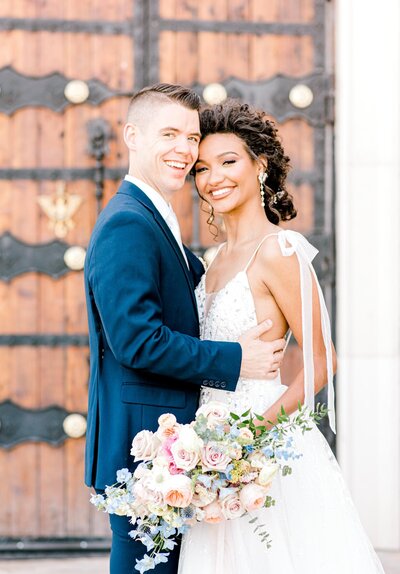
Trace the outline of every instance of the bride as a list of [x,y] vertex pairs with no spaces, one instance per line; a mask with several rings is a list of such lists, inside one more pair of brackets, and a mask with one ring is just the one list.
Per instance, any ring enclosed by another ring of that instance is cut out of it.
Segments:
[[[267,421],[275,421],[282,405],[287,413],[295,412],[299,401],[313,409],[315,394],[327,384],[330,427],[335,430],[333,375],[336,368],[336,356],[331,340],[329,319],[321,290],[311,263],[317,252],[301,234],[280,228],[280,222],[296,216],[291,197],[285,188],[290,159],[285,155],[274,125],[263,113],[234,100],[204,110],[201,114],[202,142],[194,169],[196,186],[200,195],[210,206],[212,224],[215,212],[223,215],[228,240],[220,248],[196,290],[202,339],[236,341],[244,331],[267,318],[273,319],[273,327],[268,334],[269,341],[281,337],[290,330],[303,350],[303,367],[289,386],[282,384],[279,374],[274,381],[239,380],[235,393],[214,389],[202,389],[201,405],[211,400],[228,402],[234,412],[242,412],[250,407]],[[293,474],[276,479],[270,492],[277,505],[257,512],[271,538],[272,546],[268,549],[262,544],[247,516],[218,524],[198,523],[183,538],[178,574],[253,574],[257,572],[291,574],[362,574],[382,573],[383,569],[362,527],[333,454],[319,430],[314,426],[311,431],[295,436],[296,446],[303,456],[291,463]]]

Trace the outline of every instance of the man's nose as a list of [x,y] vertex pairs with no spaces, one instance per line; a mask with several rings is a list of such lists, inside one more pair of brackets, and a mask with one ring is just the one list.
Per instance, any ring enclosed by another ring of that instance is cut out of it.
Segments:
[[185,154],[189,154],[191,153],[191,149],[190,144],[186,136],[182,136],[177,138],[176,142],[175,149],[178,153]]

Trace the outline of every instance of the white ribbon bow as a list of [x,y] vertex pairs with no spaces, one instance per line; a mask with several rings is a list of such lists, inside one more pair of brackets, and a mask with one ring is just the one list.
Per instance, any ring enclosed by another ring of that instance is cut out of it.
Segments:
[[314,395],[315,391],[314,378],[313,339],[312,296],[312,284],[314,276],[318,292],[321,316],[321,327],[326,353],[328,388],[328,416],[331,429],[336,433],[333,376],[333,370],[330,321],[323,294],[314,269],[312,265],[312,261],[319,251],[313,246],[299,233],[289,230],[282,230],[278,235],[278,240],[283,256],[289,256],[296,254],[299,263],[302,311],[303,354],[304,372],[304,387],[305,397],[304,404],[312,410],[315,406]]

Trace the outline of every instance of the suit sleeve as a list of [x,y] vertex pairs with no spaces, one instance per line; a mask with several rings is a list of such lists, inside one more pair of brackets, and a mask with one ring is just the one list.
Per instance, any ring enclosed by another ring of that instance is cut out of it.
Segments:
[[95,239],[87,266],[88,279],[91,285],[107,341],[118,362],[127,368],[138,369],[157,375],[167,376],[183,382],[189,382],[199,385],[204,384],[205,380],[215,380],[224,381],[226,390],[234,390],[239,376],[241,361],[241,346],[237,343],[202,341],[194,337],[173,331],[163,324],[163,307],[160,292],[160,251],[157,245],[159,238],[150,223],[140,214],[128,212],[115,213],[102,227]]

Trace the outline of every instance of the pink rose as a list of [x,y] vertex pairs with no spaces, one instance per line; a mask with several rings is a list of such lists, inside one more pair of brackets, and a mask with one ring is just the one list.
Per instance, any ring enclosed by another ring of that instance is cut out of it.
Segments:
[[176,467],[185,471],[191,470],[195,468],[200,459],[199,453],[195,451],[186,450],[178,439],[171,447],[171,451]]
[[238,518],[245,513],[245,509],[242,503],[237,494],[233,493],[219,500],[223,515],[227,519],[233,519]]
[[224,521],[224,516],[222,510],[218,502],[215,501],[208,505],[203,508],[205,514],[204,519],[205,522],[214,524]]
[[166,504],[174,507],[183,508],[187,507],[191,502],[193,495],[193,491],[192,482],[190,478],[182,474],[177,474],[170,478],[163,487],[164,500]]
[[249,483],[244,486],[241,490],[239,495],[241,503],[248,512],[259,509],[264,505],[267,496],[268,488],[262,486],[254,483]]
[[146,461],[152,460],[156,456],[158,451],[161,444],[159,439],[155,435],[152,431],[144,430],[137,434],[134,438],[132,442],[132,447],[130,453],[134,458],[135,461],[141,460]]
[[225,471],[228,465],[231,461],[231,459],[228,455],[224,453],[221,445],[217,442],[210,441],[201,451],[201,460],[204,472],[209,471]]
[[213,428],[216,426],[225,424],[227,419],[230,415],[230,411],[229,406],[225,404],[217,401],[211,401],[204,404],[197,410],[196,415],[196,419],[200,414],[206,417],[208,424],[209,428]]
[[197,434],[193,428],[189,425],[181,425],[179,429],[177,440],[171,445],[170,450],[173,460],[177,468],[186,471],[191,470],[195,468],[200,459],[200,452],[203,445],[203,441]]

